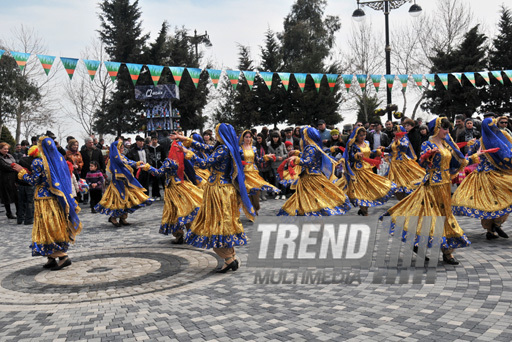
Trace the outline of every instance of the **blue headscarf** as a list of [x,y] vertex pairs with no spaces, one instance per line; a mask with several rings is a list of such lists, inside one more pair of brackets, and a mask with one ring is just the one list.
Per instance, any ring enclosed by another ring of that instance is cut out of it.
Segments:
[[192,136],[192,139],[200,143],[204,144],[204,139],[200,136],[202,135],[200,135],[196,133],[195,132]]
[[245,185],[245,175],[243,171],[244,169],[239,150],[239,143],[238,138],[234,129],[230,124],[221,123],[216,126],[216,136],[218,141],[227,147],[230,153],[232,161],[231,176],[234,185],[240,194],[245,211],[249,218],[254,219],[255,211],[249,198]]
[[46,175],[50,192],[56,196],[60,205],[64,210],[67,217],[72,226],[75,231],[81,227],[81,223],[77,213],[80,211],[76,202],[72,195],[72,188],[70,171],[64,158],[57,149],[54,140],[48,137],[41,137],[38,143],[38,147],[40,152],[44,167],[44,171]]
[[346,147],[344,152],[343,157],[345,161],[345,175],[347,179],[347,181],[350,181],[350,178],[355,176],[355,175],[352,170],[350,164],[350,150],[353,144],[355,143],[357,135],[360,130],[364,129],[364,127],[358,127],[357,129],[353,130],[347,141]]
[[[416,156],[408,135],[409,134],[406,134],[399,140],[404,139],[406,139],[408,143],[408,148],[406,152],[406,155],[410,158],[414,160],[418,159],[417,158],[417,156]],[[398,131],[401,132],[405,132],[407,133],[407,131],[402,125],[398,126]]]
[[132,168],[129,166],[124,164],[122,158],[125,158],[119,152],[119,148],[123,141],[118,142],[113,142],[110,147],[109,158],[109,169],[112,175],[112,181],[123,199],[125,199],[125,185],[122,179],[126,180],[128,184],[134,187],[142,188],[141,184],[138,181],[132,174]]
[[[444,140],[451,148],[452,157],[450,163],[450,169],[449,171],[452,176],[458,173],[467,165],[467,161],[457,145],[455,143],[452,138],[450,134],[446,134],[446,136]],[[444,117],[439,117],[432,120],[428,123],[429,132],[432,138],[438,135],[441,125],[442,120],[448,118]]]
[[500,150],[494,153],[486,153],[485,156],[490,160],[492,164],[501,169],[506,170],[512,169],[512,142],[511,144],[512,137],[507,133],[501,130],[496,124],[497,123],[496,119],[487,118],[483,120],[481,127],[482,131],[482,135],[481,139],[482,143],[482,149],[500,148]]
[[308,145],[313,146],[316,150],[320,151],[322,158],[322,162],[321,169],[323,174],[329,179],[330,179],[334,172],[334,168],[337,164],[334,160],[327,155],[323,150],[323,146],[321,137],[319,131],[315,128],[308,126],[301,128],[301,135],[302,143],[304,148]]

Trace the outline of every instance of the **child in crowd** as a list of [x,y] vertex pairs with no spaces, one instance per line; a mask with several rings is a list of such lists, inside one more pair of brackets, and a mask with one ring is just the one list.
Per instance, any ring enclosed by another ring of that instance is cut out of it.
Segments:
[[90,200],[91,212],[96,213],[94,208],[100,201],[102,197],[105,181],[102,173],[99,169],[99,164],[95,161],[90,161],[90,170],[91,171],[87,172],[86,179],[88,186],[89,184]]

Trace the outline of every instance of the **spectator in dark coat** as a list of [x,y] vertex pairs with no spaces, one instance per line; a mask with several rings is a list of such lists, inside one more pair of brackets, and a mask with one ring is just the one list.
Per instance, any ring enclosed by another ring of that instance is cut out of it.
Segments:
[[[136,162],[140,161],[144,164],[149,163],[149,152],[147,148],[144,144],[144,138],[137,136],[136,138],[136,142],[132,148],[127,152],[126,156],[127,158]],[[149,172],[141,169],[138,180],[141,185],[146,189],[146,193],[148,193],[149,187]],[[134,170],[135,173],[139,170]]]
[[[479,139],[481,135],[479,131],[474,127],[473,126],[473,119],[469,118],[465,120],[464,125],[465,129],[462,132],[461,131],[457,137],[456,141],[457,143],[464,142],[468,142],[472,140],[473,139]],[[461,152],[465,155],[468,151],[468,146],[463,146],[465,147],[460,148]]]
[[[154,136],[151,137],[151,143],[147,147],[149,159],[148,163],[153,167],[159,169],[162,165],[163,160],[167,158],[162,152],[162,147],[158,144],[158,140],[155,134]],[[160,192],[160,182],[163,181],[163,178],[150,174],[150,180],[152,191],[152,197],[156,199],[161,199]]]
[[171,147],[172,141],[170,137],[169,138],[169,134],[167,131],[163,131],[163,138],[160,139],[159,142],[158,142],[162,149],[162,152],[165,159],[169,153],[169,151]]
[[283,141],[284,142],[289,141],[293,143],[293,149],[295,150],[299,150],[300,148],[300,140],[297,138],[293,136],[293,128],[291,127],[287,127],[284,131],[285,135]]
[[408,118],[403,121],[403,125],[407,132],[407,135],[410,141],[417,158],[419,158],[421,151],[421,143],[422,145],[421,137],[419,132],[419,128],[415,126],[415,124],[414,120]]
[[391,142],[391,140],[389,136],[384,132],[383,131],[383,127],[381,123],[379,122],[375,122],[374,131],[371,133],[367,135],[367,140],[369,141],[371,150],[374,150],[382,146],[384,147],[388,147]]
[[16,207],[16,211],[18,210],[18,206],[17,189],[16,183],[17,173],[11,166],[15,162],[15,158],[9,153],[10,145],[4,142],[0,143],[0,198],[6,209],[6,214],[9,219],[16,219],[16,216],[12,214],[10,203],[14,203]]

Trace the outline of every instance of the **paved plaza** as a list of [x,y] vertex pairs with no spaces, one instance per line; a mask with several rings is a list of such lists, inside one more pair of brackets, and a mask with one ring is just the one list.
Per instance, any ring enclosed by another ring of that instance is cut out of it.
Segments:
[[[213,271],[223,263],[212,251],[170,244],[172,237],[157,233],[164,202],[160,201],[129,216],[132,226],[116,228],[107,222],[107,216],[91,213],[86,207],[80,215],[85,228],[69,252],[73,265],[61,271],[53,272],[42,269],[45,259],[30,257],[31,226],[17,225],[0,211],[0,225],[2,260],[0,267],[0,341],[224,341],[311,341],[315,340],[384,341],[512,341],[512,238],[487,241],[478,220],[460,217],[459,222],[472,243],[471,247],[458,250],[455,255],[462,265],[448,266],[439,261],[435,269],[435,284],[376,284],[372,282],[372,270],[361,270],[361,283],[343,284],[255,284],[257,269],[246,266],[248,250],[247,245],[236,250],[243,264],[238,271],[220,275]],[[262,203],[261,216],[275,216],[284,200],[269,200]],[[393,200],[384,206],[370,209],[369,224],[375,222],[379,214],[397,202]],[[249,237],[254,226],[243,218]],[[356,216],[358,211],[353,209],[347,215]],[[508,221],[503,227],[510,233]]]

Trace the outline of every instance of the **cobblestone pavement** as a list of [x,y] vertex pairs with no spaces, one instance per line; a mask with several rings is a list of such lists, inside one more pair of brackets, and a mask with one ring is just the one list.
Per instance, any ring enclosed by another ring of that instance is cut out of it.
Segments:
[[[374,341],[385,340],[426,341],[511,341],[512,289],[512,238],[487,241],[477,219],[460,218],[459,222],[472,242],[472,246],[457,251],[456,256],[461,262],[460,266],[436,265],[436,284],[372,284],[369,273],[362,272],[361,284],[255,284],[256,269],[245,266],[248,247],[237,248],[243,266],[238,271],[217,275],[213,270],[222,264],[213,252],[171,244],[172,237],[158,234],[163,202],[156,202],[152,207],[144,208],[129,216],[130,227],[114,228],[103,215],[90,213],[86,207],[80,215],[85,228],[69,252],[73,265],[59,272],[51,272],[41,269],[44,259],[30,257],[31,226],[16,225],[15,220],[7,220],[4,211],[0,212],[1,249],[3,261],[0,265],[0,340],[33,341],[210,341],[329,340]],[[261,215],[275,216],[284,200],[269,200],[262,203]],[[369,223],[397,201],[393,200],[384,206],[370,209]],[[253,226],[244,218],[245,228],[250,235]],[[347,215],[355,216],[358,211],[353,209]],[[507,222],[504,226],[505,230],[511,225]]]

